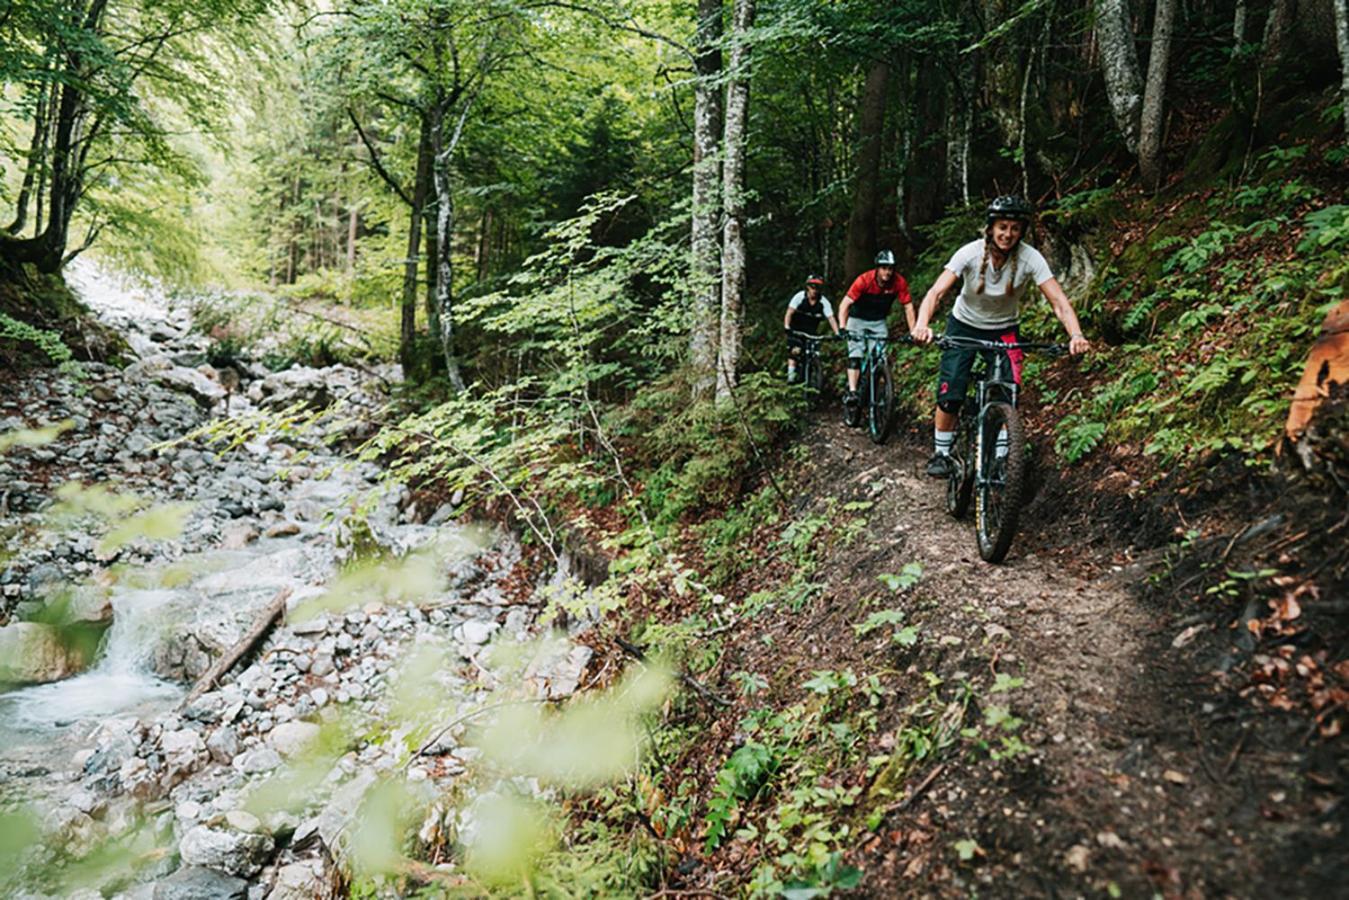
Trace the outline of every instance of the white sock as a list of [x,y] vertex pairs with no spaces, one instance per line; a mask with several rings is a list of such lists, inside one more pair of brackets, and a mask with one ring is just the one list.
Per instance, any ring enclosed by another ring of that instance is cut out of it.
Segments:
[[1008,453],[1008,433],[1005,427],[1000,430],[996,441],[995,450],[997,458],[1005,458]]
[[934,447],[936,455],[949,456],[953,445],[955,436],[955,431],[944,431],[934,428]]

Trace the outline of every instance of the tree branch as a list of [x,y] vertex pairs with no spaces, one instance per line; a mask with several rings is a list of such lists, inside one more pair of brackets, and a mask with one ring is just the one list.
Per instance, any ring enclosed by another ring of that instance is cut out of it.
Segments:
[[370,155],[369,163],[374,170],[387,185],[410,207],[415,208],[412,197],[404,188],[383,166],[378,151],[361,126],[353,110],[348,108],[347,113],[357,133]]

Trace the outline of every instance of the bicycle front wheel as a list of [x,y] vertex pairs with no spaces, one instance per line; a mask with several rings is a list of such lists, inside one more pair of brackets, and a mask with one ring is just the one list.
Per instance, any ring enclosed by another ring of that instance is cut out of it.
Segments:
[[888,360],[884,356],[880,356],[874,361],[873,374],[874,382],[869,404],[868,431],[873,443],[884,444],[890,434],[893,422],[893,384]]
[[[1025,434],[1016,409],[1008,403],[993,403],[986,407],[983,418],[976,481],[975,523],[980,555],[986,561],[997,563],[1004,559],[1011,545],[1017,526],[1023,497],[1025,478]],[[1000,436],[1004,442],[1001,453],[999,447]]]
[[821,360],[817,357],[809,360],[808,376],[805,380],[805,384],[818,395],[823,389],[823,378]]
[[948,477],[946,502],[948,513],[957,519],[964,518],[968,513],[973,493],[974,474],[973,437],[973,425],[967,413],[962,413],[958,422],[956,435],[951,454],[951,468]]

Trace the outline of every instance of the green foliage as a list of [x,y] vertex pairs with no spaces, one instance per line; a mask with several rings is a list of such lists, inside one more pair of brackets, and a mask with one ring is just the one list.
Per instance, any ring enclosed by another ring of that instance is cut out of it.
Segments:
[[0,312],[0,341],[7,341],[32,344],[42,351],[51,362],[67,369],[77,366],[72,353],[58,333],[32,326]]
[[1327,250],[1341,244],[1349,239],[1349,205],[1331,205],[1308,214],[1304,219],[1306,228],[1297,249],[1301,253],[1308,254]]
[[1088,421],[1074,415],[1061,420],[1059,427],[1059,434],[1055,444],[1056,451],[1068,463],[1077,462],[1099,446],[1107,430],[1106,422]]
[[706,816],[705,850],[710,851],[719,846],[734,818],[740,804],[750,802],[781,764],[781,760],[774,748],[755,741],[749,741],[734,751],[719,770]]
[[916,585],[921,579],[923,568],[921,563],[914,561],[905,564],[898,574],[884,573],[876,576],[892,593],[902,593]]

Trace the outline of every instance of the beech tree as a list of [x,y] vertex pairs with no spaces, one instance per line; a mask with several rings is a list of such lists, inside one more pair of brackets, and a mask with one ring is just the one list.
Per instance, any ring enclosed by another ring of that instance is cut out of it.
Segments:
[[1341,64],[1341,103],[1346,139],[1349,140],[1349,0],[1333,0],[1337,48]]
[[1163,109],[1169,69],[1170,50],[1176,4],[1175,0],[1157,0],[1139,133],[1138,152],[1141,173],[1145,184],[1153,190],[1159,185],[1163,176],[1160,159],[1163,127]]
[[1095,0],[1093,5],[1102,71],[1112,114],[1117,128],[1131,154],[1138,150],[1138,131],[1142,102],[1142,84],[1127,0]]
[[705,393],[714,382],[719,351],[721,267],[718,249],[719,242],[722,111],[720,78],[721,68],[720,44],[723,10],[722,0],[699,0],[695,45],[695,66],[693,132],[693,174],[691,228],[691,264],[694,299],[690,341],[690,361],[694,374],[694,393]]
[[741,328],[746,277],[745,236],[745,161],[750,85],[750,48],[749,33],[754,24],[755,0],[735,0],[731,41],[724,136],[725,160],[723,175],[723,200],[725,219],[723,236],[720,337],[718,352],[718,399],[726,399],[736,384],[742,336]]

